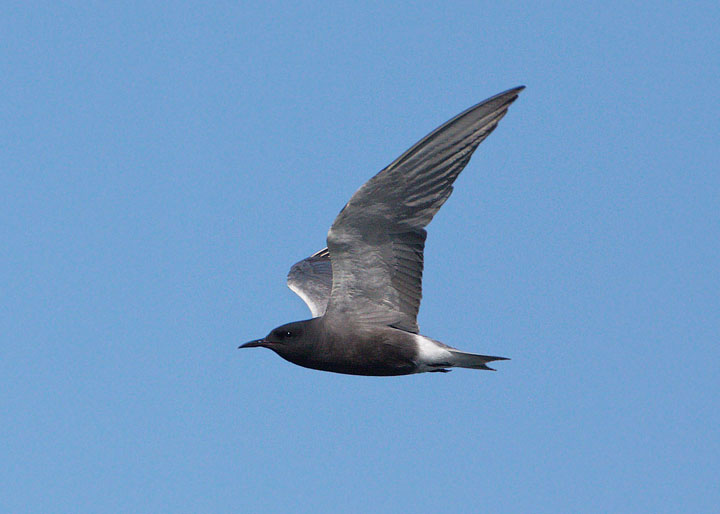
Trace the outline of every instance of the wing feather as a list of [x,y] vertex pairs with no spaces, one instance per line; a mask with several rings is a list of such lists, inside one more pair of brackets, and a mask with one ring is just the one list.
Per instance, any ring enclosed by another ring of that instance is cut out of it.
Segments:
[[287,277],[287,285],[294,292],[307,304],[313,317],[319,317],[325,313],[332,286],[332,271],[329,250],[325,248],[298,262],[291,267]]
[[425,137],[367,182],[354,194],[335,220],[328,233],[327,242],[331,257],[332,285],[325,316],[351,317],[357,321],[386,324],[414,333],[418,333],[417,316],[422,295],[423,254],[426,235],[425,227],[452,193],[454,182],[478,146],[495,128],[524,87],[518,87],[499,94],[466,110]]

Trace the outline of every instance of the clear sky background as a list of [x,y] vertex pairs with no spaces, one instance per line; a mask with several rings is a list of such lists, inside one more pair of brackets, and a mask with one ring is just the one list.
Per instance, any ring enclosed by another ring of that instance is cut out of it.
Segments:
[[[720,178],[719,171],[720,9],[717,2],[268,2],[5,2],[0,19],[0,281],[3,302],[0,311],[0,512],[716,512],[720,501]],[[357,187],[436,126],[478,101],[521,83],[527,88],[460,177],[454,194],[429,227],[420,327],[424,334],[470,351],[512,357],[493,373],[466,370],[392,378],[351,377],[292,366],[268,350],[235,350],[239,344],[262,336],[278,324],[310,316],[283,281],[290,265],[322,247],[332,220]]]

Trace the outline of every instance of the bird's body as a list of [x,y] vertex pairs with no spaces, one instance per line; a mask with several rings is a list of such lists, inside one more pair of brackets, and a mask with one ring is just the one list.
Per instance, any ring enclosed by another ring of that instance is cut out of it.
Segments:
[[[483,356],[461,352],[424,336],[385,326],[344,324],[340,325],[326,323],[322,316],[281,326],[264,340],[247,344],[251,346],[266,346],[270,339],[274,339],[270,347],[280,356],[290,362],[307,368],[354,375],[386,376],[401,375],[425,372],[443,372],[471,356],[476,358],[466,362],[476,369],[489,369],[484,364],[494,360],[505,360],[500,357]],[[285,332],[294,334],[290,337],[283,337]]]
[[320,317],[298,323],[303,327],[295,327],[291,330],[303,330],[305,342],[275,345],[274,349],[280,356],[297,365],[319,370],[350,374],[385,376],[409,374],[414,371],[417,356],[411,334],[388,327],[369,327],[355,326],[350,324],[337,327],[330,326]]
[[269,333],[265,338],[247,343],[240,347],[267,347],[292,363],[312,369],[356,375],[388,376],[447,370],[452,367],[490,369],[486,363],[505,358],[466,353],[419,334],[417,315],[422,294],[423,253],[426,236],[425,227],[452,192],[452,185],[477,147],[494,129],[523,88],[519,87],[497,95],[465,111],[431,133],[361,187],[340,212],[327,235],[328,247],[295,264],[288,275],[288,284],[307,304],[314,318],[280,326]]

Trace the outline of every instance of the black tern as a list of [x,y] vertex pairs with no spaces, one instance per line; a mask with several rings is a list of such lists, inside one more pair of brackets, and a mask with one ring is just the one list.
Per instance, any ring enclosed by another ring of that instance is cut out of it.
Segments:
[[357,190],[335,219],[327,235],[327,247],[292,266],[287,278],[288,286],[301,297],[311,311],[312,319],[285,324],[273,330],[264,338],[243,344],[239,348],[258,347],[269,348],[291,363],[313,369],[355,375],[386,376],[430,372],[446,372],[453,367],[492,370],[486,363],[507,358],[468,353],[419,334],[417,319],[422,293],[423,254],[426,237],[425,228],[453,191],[453,183],[469,161],[476,148],[495,128],[525,86],[520,86],[494,96],[466,110],[430,133]]

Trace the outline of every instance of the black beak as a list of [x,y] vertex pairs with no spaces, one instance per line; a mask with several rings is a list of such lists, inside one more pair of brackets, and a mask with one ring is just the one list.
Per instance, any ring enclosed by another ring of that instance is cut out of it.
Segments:
[[246,348],[257,347],[261,347],[266,345],[267,341],[263,339],[259,339],[257,340],[251,341],[241,345],[237,348]]

